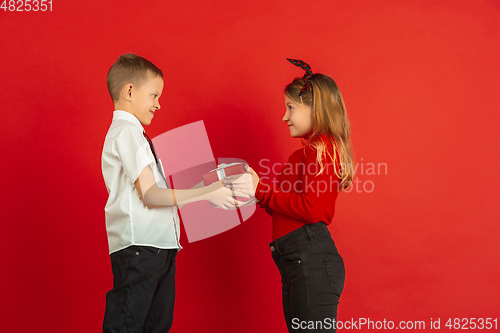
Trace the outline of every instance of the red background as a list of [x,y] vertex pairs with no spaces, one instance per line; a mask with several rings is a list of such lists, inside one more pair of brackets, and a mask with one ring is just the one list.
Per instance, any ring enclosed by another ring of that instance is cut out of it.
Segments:
[[[99,164],[103,142],[114,110],[105,85],[106,72],[121,53],[133,52],[148,58],[165,71],[165,85],[160,110],[147,130],[151,137],[193,121],[204,120],[215,156],[243,158],[258,171],[260,159],[283,163],[301,143],[291,138],[283,122],[283,86],[303,73],[284,59],[288,57],[306,60],[314,71],[332,75],[342,90],[352,126],[352,139],[357,161],[366,171],[357,170],[360,184],[374,185],[374,191],[339,195],[336,217],[330,228],[346,264],[347,278],[339,309],[339,320],[366,318],[373,320],[426,320],[441,318],[443,331],[446,318],[500,318],[500,276],[498,141],[500,90],[500,1],[420,1],[416,3],[396,1],[191,1],[53,1],[53,12],[0,12],[1,65],[0,70],[2,154],[2,255],[0,281],[0,332],[99,332],[107,293],[112,283],[103,211],[107,196]],[[281,307],[279,274],[270,256],[271,218],[260,209],[247,222],[225,233],[190,245],[185,238],[177,263],[177,297],[173,332],[286,332]],[[386,163],[387,174],[367,175],[368,163]]]

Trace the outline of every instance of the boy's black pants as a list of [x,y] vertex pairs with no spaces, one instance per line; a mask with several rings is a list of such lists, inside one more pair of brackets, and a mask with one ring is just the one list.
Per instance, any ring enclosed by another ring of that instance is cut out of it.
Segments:
[[172,325],[175,295],[175,261],[178,249],[162,249],[146,246],[131,246],[110,255],[113,275],[113,289],[106,294],[106,307],[103,328],[103,333],[164,333],[169,331]]

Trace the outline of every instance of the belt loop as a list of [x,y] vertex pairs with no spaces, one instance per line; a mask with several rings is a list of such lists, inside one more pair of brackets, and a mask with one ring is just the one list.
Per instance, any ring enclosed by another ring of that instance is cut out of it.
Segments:
[[307,224],[307,225],[304,226],[307,233],[307,235],[309,239],[309,241],[312,241],[313,239],[313,234],[311,230],[310,231],[311,226]]

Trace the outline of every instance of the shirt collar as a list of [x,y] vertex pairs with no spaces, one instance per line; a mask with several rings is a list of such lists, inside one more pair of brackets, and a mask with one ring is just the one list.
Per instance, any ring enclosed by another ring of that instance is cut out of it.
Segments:
[[115,110],[113,113],[113,120],[124,120],[132,122],[141,132],[144,132],[144,128],[140,122],[135,116],[130,113],[126,111],[120,110]]

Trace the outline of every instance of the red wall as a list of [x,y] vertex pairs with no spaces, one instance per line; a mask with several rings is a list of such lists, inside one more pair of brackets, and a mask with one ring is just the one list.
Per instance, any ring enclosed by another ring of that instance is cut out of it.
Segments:
[[[103,211],[107,196],[100,168],[101,149],[114,110],[105,85],[106,71],[121,53],[133,52],[146,57],[162,68],[166,77],[161,109],[147,130],[151,137],[199,119],[204,121],[215,157],[240,157],[260,172],[259,161],[285,162],[289,154],[300,146],[282,122],[284,85],[303,73],[284,59],[289,57],[307,60],[314,71],[332,75],[342,89],[352,126],[352,139],[358,165],[358,191],[340,194],[331,230],[346,264],[347,279],[339,310],[339,320],[423,320],[430,331],[430,320],[441,319],[441,330],[448,318],[500,318],[500,276],[498,140],[500,93],[500,3],[496,1],[420,1],[416,3],[396,1],[156,1],[63,1],[53,0],[53,12],[0,12],[0,72],[2,153],[2,262],[0,278],[0,332],[97,332],[101,328],[106,292],[112,284]],[[225,233],[193,244],[185,240],[177,262],[177,299],[173,332],[286,332],[281,307],[279,274],[270,256],[271,219],[260,209],[247,222]],[[380,174],[369,174],[370,163],[387,165]]]

